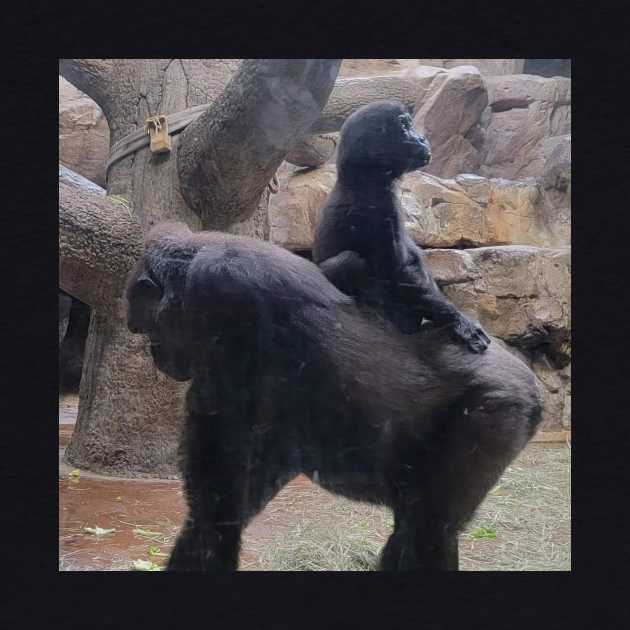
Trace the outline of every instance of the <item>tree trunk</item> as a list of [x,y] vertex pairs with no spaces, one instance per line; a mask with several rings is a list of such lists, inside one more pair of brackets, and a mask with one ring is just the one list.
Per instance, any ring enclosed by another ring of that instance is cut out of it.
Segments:
[[[171,477],[177,475],[177,449],[186,385],[173,381],[154,368],[146,338],[127,333],[123,294],[125,276],[140,252],[141,237],[155,224],[167,220],[183,221],[193,229],[221,229],[264,239],[268,238],[266,185],[295,141],[299,141],[320,114],[332,87],[341,60],[246,60],[178,60],[61,60],[59,73],[98,103],[109,121],[112,144],[144,125],[147,117],[159,114],[170,115],[197,105],[217,102],[182,133],[173,136],[170,154],[152,154],[148,146],[113,164],[108,173],[107,192],[60,167],[60,288],[93,307],[86,346],[77,423],[65,456],[69,464],[101,473],[126,476],[152,476]],[[271,85],[282,84],[281,97],[267,106],[266,116],[289,126],[291,138],[280,137],[281,128],[267,132],[251,105],[262,73]],[[206,169],[220,167],[229,159],[232,172],[207,177]],[[312,93],[315,102],[303,107],[304,94]],[[182,183],[194,204],[193,211],[182,193]],[[194,183],[203,180],[204,188],[196,191]],[[178,171],[180,152],[187,157],[182,162]],[[204,168],[190,174],[204,160]],[[252,173],[246,182],[243,173]],[[226,199],[231,203],[226,215]],[[233,78],[230,90],[223,92]]]

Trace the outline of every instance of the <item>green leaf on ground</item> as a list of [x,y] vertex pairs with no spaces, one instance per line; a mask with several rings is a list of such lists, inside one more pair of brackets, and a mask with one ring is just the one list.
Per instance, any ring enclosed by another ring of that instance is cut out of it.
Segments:
[[69,474],[69,476],[75,478],[79,478],[80,476],[80,470],[78,469],[73,469]]
[[133,561],[133,566],[132,564],[134,570],[145,571],[160,571],[163,569],[158,565],[149,560],[138,559],[138,560]]
[[158,556],[167,557],[167,554],[161,552],[160,548],[154,545],[150,545],[148,549],[148,551],[149,555],[154,556]]
[[472,538],[477,539],[496,539],[496,531],[491,528],[481,527],[471,533]]
[[117,530],[114,529],[116,528],[107,529],[96,526],[95,528],[85,527],[83,528],[85,532],[96,535],[96,536],[100,536],[111,533]]

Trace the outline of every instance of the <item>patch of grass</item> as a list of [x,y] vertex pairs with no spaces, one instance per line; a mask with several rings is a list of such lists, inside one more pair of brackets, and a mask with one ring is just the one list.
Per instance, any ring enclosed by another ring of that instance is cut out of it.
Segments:
[[[372,571],[376,569],[379,554],[387,539],[387,535],[379,532],[375,527],[374,520],[386,520],[390,512],[385,508],[377,508],[335,498],[337,517],[342,510],[347,513],[340,518],[328,518],[313,520],[301,520],[293,525],[281,536],[275,537],[264,549],[259,558],[258,570],[289,571]],[[364,517],[376,515],[365,512],[381,511],[372,522]]]

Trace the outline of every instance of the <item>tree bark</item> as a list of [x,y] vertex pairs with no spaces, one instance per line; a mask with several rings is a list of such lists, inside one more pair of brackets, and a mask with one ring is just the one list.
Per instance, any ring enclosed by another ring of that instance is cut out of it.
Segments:
[[251,216],[263,191],[289,151],[307,132],[319,116],[331,92],[341,61],[332,59],[258,59],[245,61],[219,98],[183,132],[177,158],[178,171],[182,193],[189,206],[199,214],[203,224],[222,230],[234,222]]
[[[127,333],[123,290],[126,274],[140,252],[142,236],[156,223],[168,220],[184,221],[191,229],[218,228],[261,238],[268,237],[266,185],[291,146],[280,128],[280,120],[287,123],[296,143],[319,115],[335,79],[340,60],[261,60],[247,63],[228,95],[219,97],[239,68],[239,60],[61,60],[60,74],[98,102],[109,122],[112,143],[144,125],[147,116],[169,114],[209,102],[209,111],[191,125],[193,131],[172,136],[172,153],[157,156],[146,147],[112,165],[108,174],[106,191],[66,169],[60,167],[60,287],[93,308],[86,346],[77,423],[65,457],[72,465],[109,475],[171,477],[177,474],[177,451],[186,385],[173,381],[154,368],[146,338]],[[201,177],[193,162],[214,155],[231,165],[226,171],[220,164],[204,185],[217,188],[209,197],[208,211],[198,208],[196,213],[185,200],[177,168],[179,151],[189,160],[182,180],[190,186],[189,172]],[[257,89],[266,82],[279,86],[274,100],[267,89],[265,98]],[[259,71],[271,73],[261,79]],[[239,101],[238,85],[244,89]]]
[[112,296],[121,295],[126,275],[142,252],[142,231],[129,206],[124,200],[107,196],[102,188],[59,164],[59,233],[60,265],[59,274],[61,289],[94,308],[108,309],[112,302]]

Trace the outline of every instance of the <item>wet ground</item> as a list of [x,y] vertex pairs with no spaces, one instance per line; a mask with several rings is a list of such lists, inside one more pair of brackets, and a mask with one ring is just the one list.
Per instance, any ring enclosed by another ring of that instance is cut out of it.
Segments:
[[[137,568],[159,567],[164,564],[186,512],[180,481],[108,478],[73,469],[62,462],[63,451],[70,438],[76,416],[77,396],[66,396],[60,400],[59,535],[59,570],[131,570],[135,561],[142,561]],[[466,570],[500,569],[507,570],[570,570],[570,448],[565,444],[535,444],[528,446],[487,499],[467,534],[460,537],[461,569]],[[387,510],[356,503],[331,495],[300,476],[285,487],[244,532],[240,570],[314,570],[291,563],[303,544],[319,537],[321,532],[309,533],[306,527],[322,519],[322,529],[328,537],[333,527],[325,522],[328,515],[332,518],[341,544],[350,539],[354,526],[363,527],[378,547],[389,535],[391,520]],[[498,528],[498,540],[480,540],[474,537],[481,524]],[[318,570],[325,570],[329,559],[324,558]]]

